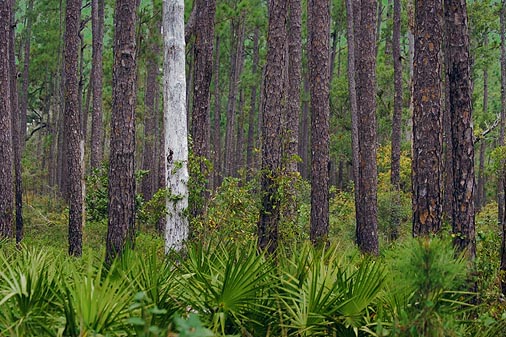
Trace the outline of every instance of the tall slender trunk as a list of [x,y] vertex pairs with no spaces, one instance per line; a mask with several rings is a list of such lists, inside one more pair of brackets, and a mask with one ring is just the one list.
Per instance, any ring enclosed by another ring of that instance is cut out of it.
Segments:
[[[500,13],[500,25],[501,47],[501,101],[500,124],[500,133],[498,143],[499,146],[505,146],[504,136],[505,138],[506,116],[506,6],[505,1],[502,1],[502,5]],[[500,225],[504,226],[506,225],[505,216],[505,193],[502,187],[505,183],[505,177],[506,171],[504,168],[505,163],[503,161],[500,168],[497,194],[498,212],[498,221]]]
[[329,227],[329,164],[330,160],[329,153],[329,120],[330,108],[329,104],[330,70],[329,50],[330,16],[330,0],[313,0],[308,3],[308,31],[309,35],[308,42],[309,46],[308,51],[311,105],[311,129],[312,139],[311,150],[312,154],[311,167],[311,221],[310,236],[312,243],[318,245],[327,242]]
[[20,119],[21,121],[18,106],[17,69],[15,59],[15,29],[16,25],[15,20],[15,0],[11,0],[11,24],[9,44],[10,60],[10,87],[11,109],[12,131],[13,160],[14,172],[15,204],[15,231],[16,243],[20,243],[23,236],[22,194],[21,160]]
[[67,161],[68,177],[69,225],[69,254],[75,256],[80,256],[82,252],[83,201],[82,188],[81,141],[81,119],[79,103],[79,90],[78,69],[80,38],[79,38],[81,18],[81,0],[68,0],[66,8],[66,17],[64,60],[65,78],[64,76],[65,103],[64,128],[66,135],[67,144],[65,161]]
[[[253,163],[254,159],[254,155],[253,151],[255,146],[255,140],[254,136],[255,132],[255,117],[257,114],[257,85],[258,81],[254,80],[252,87],[251,85],[250,107],[248,119],[248,130],[247,143],[246,166],[248,171],[247,173],[248,177],[252,176]],[[260,29],[259,27],[255,27],[253,39],[253,53],[252,76],[256,79],[258,75],[259,53],[259,39]]]
[[280,202],[278,190],[279,178],[281,167],[281,124],[283,108],[284,88],[284,83],[286,67],[286,54],[285,43],[287,36],[286,24],[287,18],[287,0],[272,0],[270,3],[267,48],[267,58],[264,91],[265,103],[262,108],[262,165],[261,190],[262,206],[257,230],[258,236],[258,246],[260,250],[266,250],[270,253],[275,253],[278,244],[280,212]]
[[115,257],[122,254],[123,250],[127,247],[133,248],[135,237],[135,180],[134,176],[135,150],[135,117],[136,95],[136,34],[135,29],[137,21],[137,0],[117,0],[114,21],[115,26],[114,43],[113,80],[110,152],[109,182],[108,191],[109,201],[108,205],[109,213],[106,247],[106,263],[110,264]]
[[234,156],[235,154],[234,165],[234,173],[237,175],[240,170],[243,166],[244,138],[244,125],[245,121],[244,98],[244,89],[241,87],[239,90],[239,99],[237,113],[238,117],[237,118],[238,123],[237,128],[237,132],[236,141],[234,145],[235,149]]
[[157,189],[157,181],[156,168],[158,165],[158,157],[155,152],[157,137],[155,125],[158,117],[158,112],[155,98],[158,91],[159,81],[158,83],[160,47],[159,44],[160,36],[161,16],[156,16],[156,13],[153,13],[156,17],[149,31],[148,45],[149,51],[147,62],[147,68],[145,100],[144,133],[143,170],[148,171],[142,182],[142,191],[144,200],[150,200]]
[[299,138],[299,147],[298,152],[301,159],[299,166],[299,171],[304,179],[310,179],[309,160],[309,152],[310,136],[310,132],[306,132],[309,128],[309,120],[310,116],[309,109],[309,82],[308,77],[309,75],[307,71],[303,77],[303,83],[304,97],[302,101],[302,114],[300,123]]
[[31,41],[31,31],[33,19],[33,6],[34,0],[29,0],[27,4],[26,21],[26,27],[24,39],[24,58],[23,63],[22,86],[22,92],[20,106],[20,124],[21,130],[20,136],[21,146],[23,150],[25,142],[26,137],[27,117],[28,103],[29,75],[30,61]]
[[0,131],[0,164],[0,238],[11,237],[13,232],[12,228],[13,220],[13,206],[14,202],[13,195],[13,177],[12,173],[13,165],[11,112],[12,110],[11,102],[10,59],[10,50],[11,14],[11,1],[7,0],[0,2]]
[[[401,25],[401,5],[400,0],[394,0],[393,13],[393,35],[391,44],[394,68],[394,109],[392,123],[391,158],[391,183],[394,190],[395,205],[400,204],[400,166],[401,144],[401,134],[402,112],[403,101],[402,74],[402,65],[400,45]],[[392,210],[391,228],[392,228],[390,235],[392,239],[396,239],[398,235],[398,228],[400,224],[400,218],[397,211]]]
[[167,215],[165,229],[165,251],[180,250],[189,233],[189,225],[185,211],[188,206],[188,145],[187,141],[188,131],[187,127],[185,87],[185,50],[184,27],[184,0],[164,0],[163,5],[163,12],[164,56],[164,115],[165,141],[164,145],[165,161],[165,176],[171,196],[167,198]]
[[103,122],[102,99],[103,73],[102,53],[103,49],[104,21],[104,0],[92,0],[92,58],[91,81],[91,85],[93,92],[93,103],[91,139],[91,168],[93,169],[100,166],[103,159],[103,145],[102,141],[103,135]]
[[379,254],[377,210],[377,181],[376,148],[377,137],[376,128],[376,40],[375,22],[377,18],[376,13],[377,5],[376,0],[362,0],[360,14],[360,26],[355,42],[360,41],[360,51],[356,66],[358,78],[357,103],[358,107],[358,118],[359,160],[359,169],[358,178],[360,211],[362,216],[357,218],[356,238],[359,248],[362,252],[375,255]]
[[441,196],[442,184],[442,177],[441,173],[442,163],[441,91],[441,73],[439,56],[442,40],[442,8],[440,0],[418,1],[416,2],[415,21],[415,43],[413,91],[413,159],[412,170],[413,192],[413,236],[419,236],[438,232],[441,227],[442,200]]
[[212,141],[214,153],[214,160],[213,189],[217,189],[221,184],[221,179],[223,172],[221,162],[222,164],[221,137],[221,103],[220,78],[220,40],[218,35],[216,38],[214,57],[214,105],[213,127],[212,134]]

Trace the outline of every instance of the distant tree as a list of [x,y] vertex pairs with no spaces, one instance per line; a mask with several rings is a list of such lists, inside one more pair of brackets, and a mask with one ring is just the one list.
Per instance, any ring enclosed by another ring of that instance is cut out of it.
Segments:
[[65,26],[64,71],[65,110],[64,117],[64,129],[66,133],[67,147],[67,152],[66,156],[68,172],[69,228],[69,255],[80,256],[82,252],[83,201],[82,186],[82,180],[83,176],[81,160],[82,160],[81,147],[81,120],[78,93],[78,70],[79,50],[80,42],[79,35],[81,20],[81,0],[68,0],[66,8]]
[[376,121],[376,40],[377,0],[362,0],[360,5],[359,26],[355,30],[355,49],[356,55],[357,87],[358,122],[359,163],[358,178],[359,198],[357,211],[356,240],[359,248],[362,252],[375,255],[379,254],[377,208],[377,176],[376,153],[377,140]]
[[91,146],[91,169],[96,168],[101,165],[103,157],[103,148],[102,146],[103,132],[102,93],[103,83],[103,63],[102,59],[103,47],[104,23],[104,0],[91,0],[92,16],[92,58],[91,81],[91,85],[93,93],[93,101],[92,105],[93,109],[92,115]]
[[214,69],[213,73],[214,79],[214,91],[213,95],[214,99],[213,126],[211,136],[212,136],[213,154],[213,166],[214,170],[213,175],[213,190],[220,186],[222,175],[222,163],[221,132],[221,105],[220,76],[220,40],[219,36],[216,36],[214,55]]
[[[502,0],[500,8],[500,25],[501,47],[501,102],[500,127],[501,129],[500,134],[503,143],[499,145],[504,145],[504,135],[506,120],[506,1]],[[499,214],[503,216],[499,220],[502,230],[502,237],[500,253],[501,258],[500,265],[500,270],[505,274],[506,272],[506,213],[504,209],[504,197],[506,194],[506,187],[504,173],[505,172],[504,167],[501,167],[499,183],[503,185],[499,187],[498,194],[502,192],[502,205],[499,203]],[[501,279],[501,287],[502,293],[506,295],[506,280],[503,276]],[[499,197],[499,201],[501,201]]]
[[[247,151],[246,158],[246,166],[248,170],[248,177],[252,177],[252,171],[254,167],[254,162],[255,154],[254,156],[255,138],[254,136],[255,132],[255,117],[258,113],[258,106],[257,102],[258,92],[258,81],[254,81],[254,82],[251,86],[250,107],[248,119]],[[255,27],[253,35],[253,52],[252,75],[256,78],[258,77],[259,67],[259,61],[260,45],[259,43],[260,27]]]
[[29,74],[30,64],[31,40],[31,31],[33,20],[33,6],[34,0],[30,0],[27,2],[26,17],[26,29],[24,37],[23,46],[24,55],[23,61],[22,82],[22,86],[20,98],[20,140],[23,148],[25,143],[27,123],[28,97],[28,93],[30,73]]
[[277,249],[279,234],[280,206],[279,183],[281,164],[281,121],[283,109],[284,87],[284,82],[286,67],[286,55],[285,44],[287,36],[286,24],[287,18],[287,0],[271,0],[269,8],[269,18],[267,44],[267,59],[265,75],[264,97],[265,101],[262,111],[262,156],[261,179],[261,195],[262,203],[258,228],[258,246],[260,250],[266,250],[270,253],[274,253]]
[[[195,62],[194,85],[194,93],[192,119],[192,129],[193,153],[199,162],[199,170],[203,173],[207,171],[207,166],[206,161],[210,159],[210,87],[213,71],[213,46],[215,37],[214,30],[214,26],[216,6],[216,0],[197,0],[195,4],[197,13],[196,20],[198,27],[195,31]],[[201,215],[204,209],[204,205],[195,205],[194,209],[194,215]],[[204,188],[201,196],[203,200],[205,195]]]
[[311,241],[315,244],[326,243],[329,231],[329,165],[330,161],[329,148],[329,125],[330,103],[329,99],[330,73],[330,57],[329,53],[330,35],[330,0],[309,0],[308,5],[308,55],[310,86],[311,108],[311,134],[312,138],[311,147],[312,156],[311,175],[311,224],[310,235]]
[[116,256],[121,254],[127,245],[133,247],[135,239],[135,183],[134,172],[135,128],[136,84],[136,46],[137,0],[117,0],[115,12],[113,81],[110,152],[109,183],[108,191],[109,199],[108,208],[109,212],[106,248],[106,263],[111,263]]
[[10,64],[9,41],[11,21],[11,0],[0,1],[0,131],[0,228],[0,237],[12,237],[13,213],[13,207],[14,203],[13,194],[13,177],[12,173],[13,165],[12,140],[11,119],[10,71]]
[[442,140],[441,109],[441,77],[440,54],[442,39],[442,8],[440,0],[421,1],[417,0],[415,4],[415,46],[413,84],[413,150],[412,173],[413,193],[412,197],[413,205],[413,236],[419,236],[437,232],[441,229],[442,200],[441,196],[442,184]]
[[165,229],[165,251],[180,250],[189,233],[189,227],[187,215],[188,201],[188,155],[186,101],[185,53],[184,24],[184,0],[163,0],[163,15],[162,22],[164,38],[164,78],[163,82],[165,137],[165,172],[168,190],[170,194],[167,200],[167,215]]

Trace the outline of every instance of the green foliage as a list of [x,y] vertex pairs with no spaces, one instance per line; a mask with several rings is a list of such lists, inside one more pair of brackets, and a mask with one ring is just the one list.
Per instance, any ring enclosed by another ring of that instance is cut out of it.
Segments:
[[433,238],[421,238],[406,241],[391,252],[387,257],[387,264],[390,268],[389,276],[391,276],[387,291],[383,294],[384,300],[383,314],[389,323],[383,323],[391,329],[379,330],[394,336],[457,336],[462,327],[456,320],[468,306],[466,300],[470,299],[472,294],[461,290],[466,286],[467,272],[467,263],[463,257],[455,257],[456,253],[448,240]]

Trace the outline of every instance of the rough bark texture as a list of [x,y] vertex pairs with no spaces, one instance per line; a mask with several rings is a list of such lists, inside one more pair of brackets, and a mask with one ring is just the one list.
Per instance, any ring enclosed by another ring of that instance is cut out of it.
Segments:
[[91,139],[91,168],[93,169],[100,166],[103,158],[103,148],[102,144],[103,132],[102,94],[103,68],[102,62],[104,15],[104,0],[92,0],[92,58],[91,81],[91,85],[93,92],[93,103]]
[[298,154],[299,118],[301,108],[300,101],[300,97],[302,73],[301,64],[302,66],[302,9],[301,0],[288,0],[289,12],[288,41],[288,72],[287,109],[286,126],[287,130],[286,149],[286,155],[287,160],[286,169],[288,173],[293,173],[297,172],[297,162],[296,157]]
[[309,0],[308,5],[308,31],[309,35],[308,42],[309,46],[308,55],[310,84],[311,112],[312,155],[311,166],[311,220],[310,237],[313,244],[326,243],[329,229],[329,164],[330,160],[329,153],[329,120],[330,108],[329,104],[330,66],[329,52],[330,36],[330,2],[326,0]]
[[165,0],[162,23],[164,35],[164,99],[165,147],[165,170],[167,185],[170,195],[167,199],[167,214],[165,230],[165,251],[180,250],[189,233],[189,226],[186,211],[188,204],[188,158],[187,127],[185,87],[185,51],[184,28],[184,0]]
[[440,0],[421,1],[417,0],[415,6],[415,44],[413,90],[413,150],[412,173],[413,194],[412,198],[413,204],[413,236],[419,236],[438,232],[441,227],[441,201],[442,177],[441,173],[442,157],[441,105],[441,75],[439,54],[442,40],[442,9]]
[[355,14],[354,10],[356,6],[353,5],[353,0],[346,0],[347,20],[347,34],[348,56],[348,74],[349,96],[350,103],[351,125],[352,149],[352,166],[354,187],[355,207],[357,223],[358,223],[361,216],[359,186],[358,182],[359,174],[359,150],[358,127],[358,108],[357,103],[356,68],[355,62],[356,58],[355,45],[355,26],[354,22]]
[[148,171],[142,182],[142,191],[144,200],[150,200],[157,189],[157,181],[156,168],[158,165],[158,157],[155,152],[157,137],[155,125],[158,114],[155,97],[159,92],[158,88],[159,62],[160,51],[159,40],[161,21],[161,16],[155,16],[158,14],[154,13],[155,17],[149,31],[148,47],[149,51],[147,58],[147,72],[145,88],[145,98],[144,135],[143,170]]
[[396,190],[400,190],[400,158],[401,136],[402,108],[402,69],[400,44],[401,26],[401,5],[400,0],[394,0],[393,14],[394,22],[393,28],[392,51],[394,70],[394,108],[392,124],[391,176],[391,184]]
[[13,177],[12,172],[13,164],[12,141],[11,118],[11,103],[10,88],[9,39],[11,20],[11,4],[10,0],[4,0],[0,2],[0,131],[0,170],[0,237],[11,237],[13,232],[12,230],[13,220]]
[[[195,55],[194,92],[193,103],[192,126],[193,153],[197,158],[210,159],[209,135],[210,131],[210,87],[213,70],[213,53],[214,31],[214,19],[216,8],[216,0],[196,0],[197,9],[196,20],[198,27],[195,31]],[[206,171],[206,164],[202,161],[200,166],[201,172]]]
[[20,122],[21,120],[18,107],[17,73],[15,58],[15,30],[16,26],[15,19],[15,0],[11,0],[11,24],[9,44],[10,80],[11,114],[12,128],[13,163],[14,168],[15,206],[15,231],[16,243],[18,243],[22,240],[23,234],[22,198],[21,157]]
[[271,0],[269,8],[269,20],[267,46],[267,58],[264,91],[265,101],[262,111],[262,173],[261,177],[262,205],[258,227],[258,246],[260,250],[266,250],[270,253],[275,253],[278,244],[280,211],[280,202],[278,192],[279,177],[281,166],[281,121],[283,109],[284,87],[284,73],[286,69],[286,56],[285,43],[287,36],[286,26],[287,14],[287,0]]
[[219,87],[220,65],[220,40],[218,36],[216,38],[214,57],[214,95],[214,110],[213,121],[212,140],[214,155],[213,189],[216,190],[221,184],[222,170],[221,131],[221,92]]
[[83,201],[82,190],[82,173],[81,156],[81,121],[78,92],[79,90],[78,67],[80,40],[79,36],[81,9],[81,0],[68,0],[66,8],[66,20],[64,58],[64,69],[65,73],[64,82],[65,98],[64,129],[66,133],[67,146],[66,158],[68,171],[68,184],[69,218],[69,255],[80,256],[82,252]]
[[447,42],[447,60],[446,69],[449,80],[450,93],[449,97],[451,122],[453,171],[453,178],[452,229],[454,236],[454,245],[460,251],[465,251],[470,260],[476,256],[474,190],[475,185],[474,162],[474,141],[472,117],[472,104],[471,99],[472,89],[470,63],[471,57],[470,52],[466,2],[462,0],[445,0],[444,5]]
[[376,147],[377,139],[376,126],[376,34],[377,4],[375,0],[362,0],[360,14],[360,27],[355,40],[359,46],[356,66],[358,78],[357,102],[358,106],[358,113],[359,163],[359,176],[358,180],[360,212],[363,216],[357,217],[356,236],[357,244],[362,252],[375,255],[379,254],[377,212],[377,180]]
[[113,80],[113,95],[111,125],[109,182],[108,192],[109,196],[109,215],[106,248],[106,263],[111,263],[114,258],[122,253],[126,246],[133,247],[135,236],[135,180],[134,176],[135,126],[136,84],[136,34],[135,30],[137,19],[137,0],[117,0],[114,20],[115,26],[114,45]]

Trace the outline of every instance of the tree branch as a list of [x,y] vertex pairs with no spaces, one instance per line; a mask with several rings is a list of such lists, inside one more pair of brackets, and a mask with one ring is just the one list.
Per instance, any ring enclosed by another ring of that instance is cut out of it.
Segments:
[[485,136],[498,126],[500,120],[500,116],[498,114],[496,118],[496,119],[493,123],[493,124],[487,127],[487,129],[482,132],[478,137],[474,137],[473,144],[475,144],[479,142],[481,140],[485,138]]

